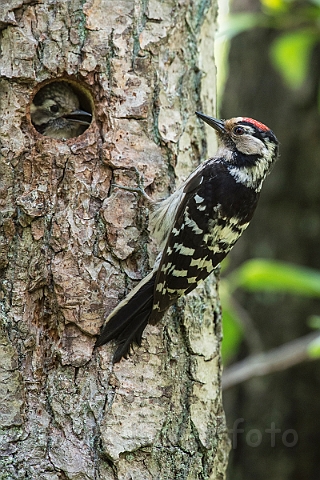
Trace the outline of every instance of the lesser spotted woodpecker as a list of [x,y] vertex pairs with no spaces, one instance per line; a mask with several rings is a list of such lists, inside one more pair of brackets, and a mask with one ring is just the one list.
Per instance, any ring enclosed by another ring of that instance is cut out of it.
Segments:
[[92,116],[89,112],[80,109],[80,102],[78,97],[71,87],[67,82],[60,81],[50,83],[45,86],[36,94],[30,107],[31,119],[36,130],[46,136],[56,139],[65,140],[80,135],[87,129],[91,122]]
[[109,315],[95,346],[99,346],[114,339],[118,345],[112,361],[117,362],[128,354],[133,343],[140,345],[143,331],[148,323],[155,324],[161,319],[166,311],[179,297],[192,291],[200,281],[206,278],[229,252],[249,224],[256,207],[263,182],[269,172],[278,155],[278,142],[273,132],[265,125],[251,118],[239,117],[224,121],[196,112],[199,117],[216,130],[218,139],[218,149],[214,157],[201,164],[171,196],[155,205],[150,216],[150,230],[155,239],[158,240],[161,251],[153,269]]

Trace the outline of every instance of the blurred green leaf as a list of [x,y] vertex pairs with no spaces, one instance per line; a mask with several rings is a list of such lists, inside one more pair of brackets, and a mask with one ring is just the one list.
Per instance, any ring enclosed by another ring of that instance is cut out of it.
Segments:
[[320,331],[320,316],[316,315],[313,315],[309,317],[307,323],[309,327],[315,329],[319,329]]
[[274,41],[271,47],[270,52],[271,58],[274,64],[279,71],[285,81],[290,88],[295,89],[301,87],[307,75],[310,61],[310,57],[313,46],[319,39],[319,35],[310,29],[311,30],[300,30],[283,34]]
[[225,303],[222,310],[223,332],[223,339],[221,348],[223,363],[226,364],[235,356],[238,351],[239,346],[241,341],[243,337],[243,331],[234,311],[230,306],[230,304]]
[[236,311],[233,307],[233,302],[229,292],[229,285],[227,281],[221,279],[219,292],[222,306],[223,336],[221,351],[224,364],[227,364],[236,354],[244,334],[241,322]]
[[269,10],[277,13],[280,12],[284,12],[288,10],[290,3],[290,1],[282,0],[261,0],[261,4]]
[[269,291],[282,292],[313,297],[320,297],[320,273],[319,271],[282,262],[259,259],[255,259],[244,263],[244,264],[228,276],[229,284],[229,289],[242,288],[253,291]]
[[254,13],[246,12],[247,13],[242,13],[230,15],[227,20],[224,24],[220,32],[218,33],[217,37],[225,37],[230,39],[235,36],[244,31],[249,30],[255,27],[260,26],[265,26],[266,22],[266,16],[258,13]]
[[312,358],[319,358],[320,356],[320,336],[319,336],[309,343],[307,351],[308,351],[308,355]]

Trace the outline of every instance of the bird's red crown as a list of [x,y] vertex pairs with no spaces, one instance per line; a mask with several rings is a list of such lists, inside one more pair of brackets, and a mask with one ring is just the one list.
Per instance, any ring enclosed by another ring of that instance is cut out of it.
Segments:
[[242,120],[252,124],[257,128],[260,130],[264,131],[268,131],[270,129],[267,126],[260,122],[254,119],[247,117],[242,117]]

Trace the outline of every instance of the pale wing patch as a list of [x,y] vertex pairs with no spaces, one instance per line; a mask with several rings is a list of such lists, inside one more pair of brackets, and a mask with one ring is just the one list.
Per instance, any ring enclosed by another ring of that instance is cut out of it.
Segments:
[[[173,249],[178,253],[181,253],[182,255],[191,256],[195,253],[195,249],[193,248],[185,247],[185,246],[181,244],[176,243],[173,245]],[[169,255],[173,251],[169,248],[168,247],[167,254]],[[170,252],[168,251],[171,250]]]
[[192,259],[190,265],[190,267],[195,267],[199,269],[199,271],[206,269],[208,271],[206,272],[211,272],[213,269],[214,268],[211,260],[209,259],[208,261],[207,255],[206,257],[197,259]]
[[172,272],[170,272],[173,276],[178,277],[187,277],[188,273],[188,271],[186,270],[181,270],[173,269]]
[[[158,242],[160,248],[163,248],[163,244],[167,241],[168,236],[172,230],[173,224],[176,218],[177,211],[184,199],[185,195],[182,186],[179,189],[166,199],[162,201],[157,205],[153,211],[150,216],[149,226],[151,234]],[[180,233],[174,228],[172,232],[175,236],[175,234]]]
[[239,220],[235,217],[228,219],[224,219],[228,223],[223,227],[213,222],[210,228],[209,233],[204,236],[204,239],[207,244],[209,250],[215,254],[221,253],[222,248],[221,246],[223,243],[223,249],[224,251],[228,250],[228,252],[238,239],[242,233],[248,226],[250,222],[240,225],[239,224]]
[[202,234],[203,232],[203,230],[199,228],[196,222],[189,216],[189,212],[188,209],[186,209],[184,218],[185,220],[185,224],[189,226],[195,234]]
[[151,213],[149,221],[149,227],[151,235],[158,241],[159,248],[163,248],[171,231],[175,236],[177,231],[176,229],[172,229],[175,222],[178,210],[185,200],[186,194],[184,190],[189,183],[197,176],[200,175],[201,170],[207,167],[208,163],[206,161],[204,164],[200,164],[174,193],[167,198],[159,202]]
[[194,201],[198,204],[202,203],[204,200],[205,199],[197,194],[194,196]]

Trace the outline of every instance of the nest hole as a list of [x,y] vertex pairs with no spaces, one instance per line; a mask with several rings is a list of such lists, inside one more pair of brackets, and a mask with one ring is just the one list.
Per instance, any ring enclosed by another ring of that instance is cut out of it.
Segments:
[[30,107],[31,122],[35,129],[42,135],[59,140],[67,140],[81,135],[90,127],[93,117],[93,99],[88,89],[81,84],[73,80],[59,79],[44,84],[36,93]]

